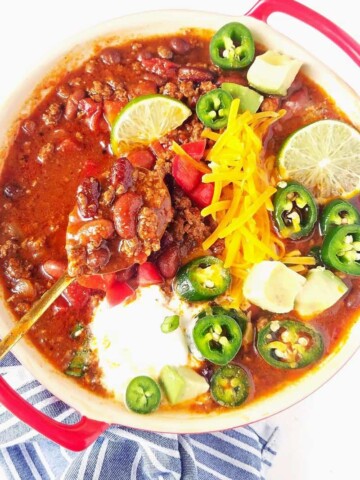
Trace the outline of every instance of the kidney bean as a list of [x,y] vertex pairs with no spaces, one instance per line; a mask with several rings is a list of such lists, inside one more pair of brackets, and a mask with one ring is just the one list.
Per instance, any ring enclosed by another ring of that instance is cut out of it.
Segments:
[[205,68],[199,67],[181,67],[178,71],[178,76],[179,80],[188,81],[200,82],[205,81],[212,81],[215,77],[215,73]]
[[178,67],[178,65],[173,62],[169,60],[163,59],[157,57],[157,58],[144,59],[142,62],[143,67],[149,72],[156,74],[162,77],[169,78],[175,78]]
[[54,279],[56,279],[60,278],[65,271],[66,270],[66,266],[65,262],[60,261],[56,260],[48,260],[42,265],[42,269],[45,274],[50,277]]
[[157,261],[157,265],[161,273],[164,278],[170,279],[174,277],[180,265],[180,258],[179,251],[177,246],[173,245],[173,246],[169,247],[158,257]]
[[110,171],[110,179],[111,183],[114,187],[118,187],[121,185],[124,189],[124,194],[132,185],[133,181],[132,177],[134,169],[132,163],[125,157],[121,157],[116,160],[113,164]]
[[85,97],[85,93],[84,89],[79,88],[81,89],[77,89],[68,97],[65,108],[65,118],[68,120],[72,120],[76,117],[78,109],[79,101],[81,100]]
[[135,264],[130,267],[126,269],[116,272],[116,280],[120,282],[127,282],[129,281],[137,275],[138,267],[139,266]]
[[[90,98],[85,98],[80,100],[78,106],[79,110],[83,113],[85,123],[87,124],[91,131],[95,132],[99,130],[100,128],[103,110],[102,103],[98,103]],[[105,120],[104,121],[106,124]]]
[[13,183],[9,183],[4,186],[3,189],[4,196],[12,200],[16,200],[21,197],[24,193],[23,188],[18,184],[14,182]]
[[137,55],[136,59],[140,62],[143,62],[141,61],[149,59],[153,57],[153,54],[150,52],[145,50],[141,50]]
[[282,107],[287,110],[290,115],[295,115],[301,113],[306,105],[308,104],[309,100],[309,93],[307,87],[303,87],[293,93],[283,102]]
[[93,218],[97,214],[99,205],[98,199],[100,198],[101,189],[99,181],[93,177],[89,177],[84,179],[78,187],[76,196],[77,204],[79,210],[81,214],[84,218]]
[[143,204],[143,200],[141,196],[132,192],[128,192],[121,195],[114,204],[113,211],[113,217],[116,231],[121,238],[126,239],[130,239],[136,236],[137,216],[140,209]]
[[78,240],[81,245],[94,248],[98,248],[101,244],[103,240],[110,238],[114,232],[114,227],[113,223],[109,220],[105,219],[98,219],[86,223],[80,228],[77,234]]
[[174,38],[170,40],[170,47],[173,51],[175,53],[180,55],[184,55],[185,54],[190,50],[191,46],[189,42],[182,38]]
[[143,79],[154,83],[159,87],[165,85],[165,84],[167,81],[167,79],[156,74],[149,72],[145,72],[143,75]]
[[128,155],[128,159],[131,163],[133,166],[142,168],[151,169],[154,167],[155,162],[155,158],[151,151],[147,149],[142,149],[140,150],[135,150]]
[[352,289],[345,299],[345,304],[346,308],[352,309],[356,309],[360,307],[360,296],[357,288],[352,288]]
[[91,271],[94,272],[98,271],[105,267],[108,263],[110,259],[111,254],[109,248],[105,245],[101,245],[101,247],[92,251],[88,253],[87,258],[87,264]]
[[100,57],[103,63],[107,65],[113,65],[121,63],[122,58],[121,55],[120,51],[117,49],[112,47],[108,47],[101,51]]

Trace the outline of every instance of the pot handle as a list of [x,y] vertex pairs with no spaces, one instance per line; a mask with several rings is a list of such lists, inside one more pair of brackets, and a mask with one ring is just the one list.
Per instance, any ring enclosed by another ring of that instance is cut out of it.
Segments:
[[21,420],[49,439],[64,447],[74,451],[79,451],[83,450],[93,443],[109,425],[105,423],[82,417],[78,423],[69,425],[61,423],[49,417],[35,408],[25,400],[0,376],[0,403]]
[[338,46],[360,67],[360,47],[359,43],[343,30],[335,24],[320,14],[306,6],[294,0],[260,0],[245,14],[247,15],[266,22],[271,14],[278,12],[284,13],[304,22],[319,31],[331,40]]

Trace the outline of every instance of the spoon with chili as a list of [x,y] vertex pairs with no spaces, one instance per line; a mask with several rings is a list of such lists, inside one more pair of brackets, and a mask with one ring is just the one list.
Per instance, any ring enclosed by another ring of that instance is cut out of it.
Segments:
[[36,322],[46,310],[74,280],[82,276],[111,273],[126,269],[135,264],[144,263],[152,252],[160,249],[160,241],[172,217],[171,198],[163,179],[154,171],[133,167],[125,157],[116,160],[109,171],[100,178],[90,177],[85,178],[77,189],[76,204],[69,217],[66,235],[66,250],[68,262],[67,270],[56,282],[32,307],[0,342],[0,361]]

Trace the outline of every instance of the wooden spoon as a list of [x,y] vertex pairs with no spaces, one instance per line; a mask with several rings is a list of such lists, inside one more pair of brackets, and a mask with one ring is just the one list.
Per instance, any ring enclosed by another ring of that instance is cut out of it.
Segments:
[[[149,242],[146,237],[140,244],[132,256],[121,247],[121,242],[128,240],[121,238],[121,223],[117,226],[115,220],[115,228],[118,235],[112,233],[109,239],[103,238],[110,247],[110,255],[108,263],[95,271],[86,262],[86,250],[91,240],[91,235],[96,229],[96,220],[86,221],[79,215],[78,206],[74,208],[69,217],[66,239],[66,248],[69,262],[68,269],[56,282],[31,308],[14,326],[11,330],[0,342],[0,361],[11,349],[30,329],[47,309],[79,275],[88,275],[112,273],[129,268],[132,264],[145,262],[152,251],[158,249],[158,244],[172,217],[171,200],[168,190],[162,179],[155,172],[139,170],[139,175],[133,189],[132,193],[141,197],[142,205],[153,213],[151,220],[155,219],[156,229],[153,234],[158,237],[158,242]],[[79,255],[83,251],[85,263],[79,265]],[[112,215],[116,204],[104,214]],[[89,235],[85,234],[88,228]],[[104,218],[98,221],[104,222]]]

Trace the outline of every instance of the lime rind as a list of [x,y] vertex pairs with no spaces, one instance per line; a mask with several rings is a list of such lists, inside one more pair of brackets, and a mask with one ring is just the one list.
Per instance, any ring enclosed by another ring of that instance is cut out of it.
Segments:
[[122,147],[137,144],[148,145],[155,140],[162,137],[182,124],[192,113],[190,109],[184,104],[178,100],[159,94],[140,96],[131,101],[120,111],[113,124],[111,132],[111,144],[113,152],[117,154],[121,151]]
[[278,155],[278,164],[279,172],[282,178],[296,180],[307,188],[321,201],[333,197],[349,197],[360,191],[360,134],[353,126],[338,120],[327,119],[318,121],[301,128],[289,136],[283,144]]

